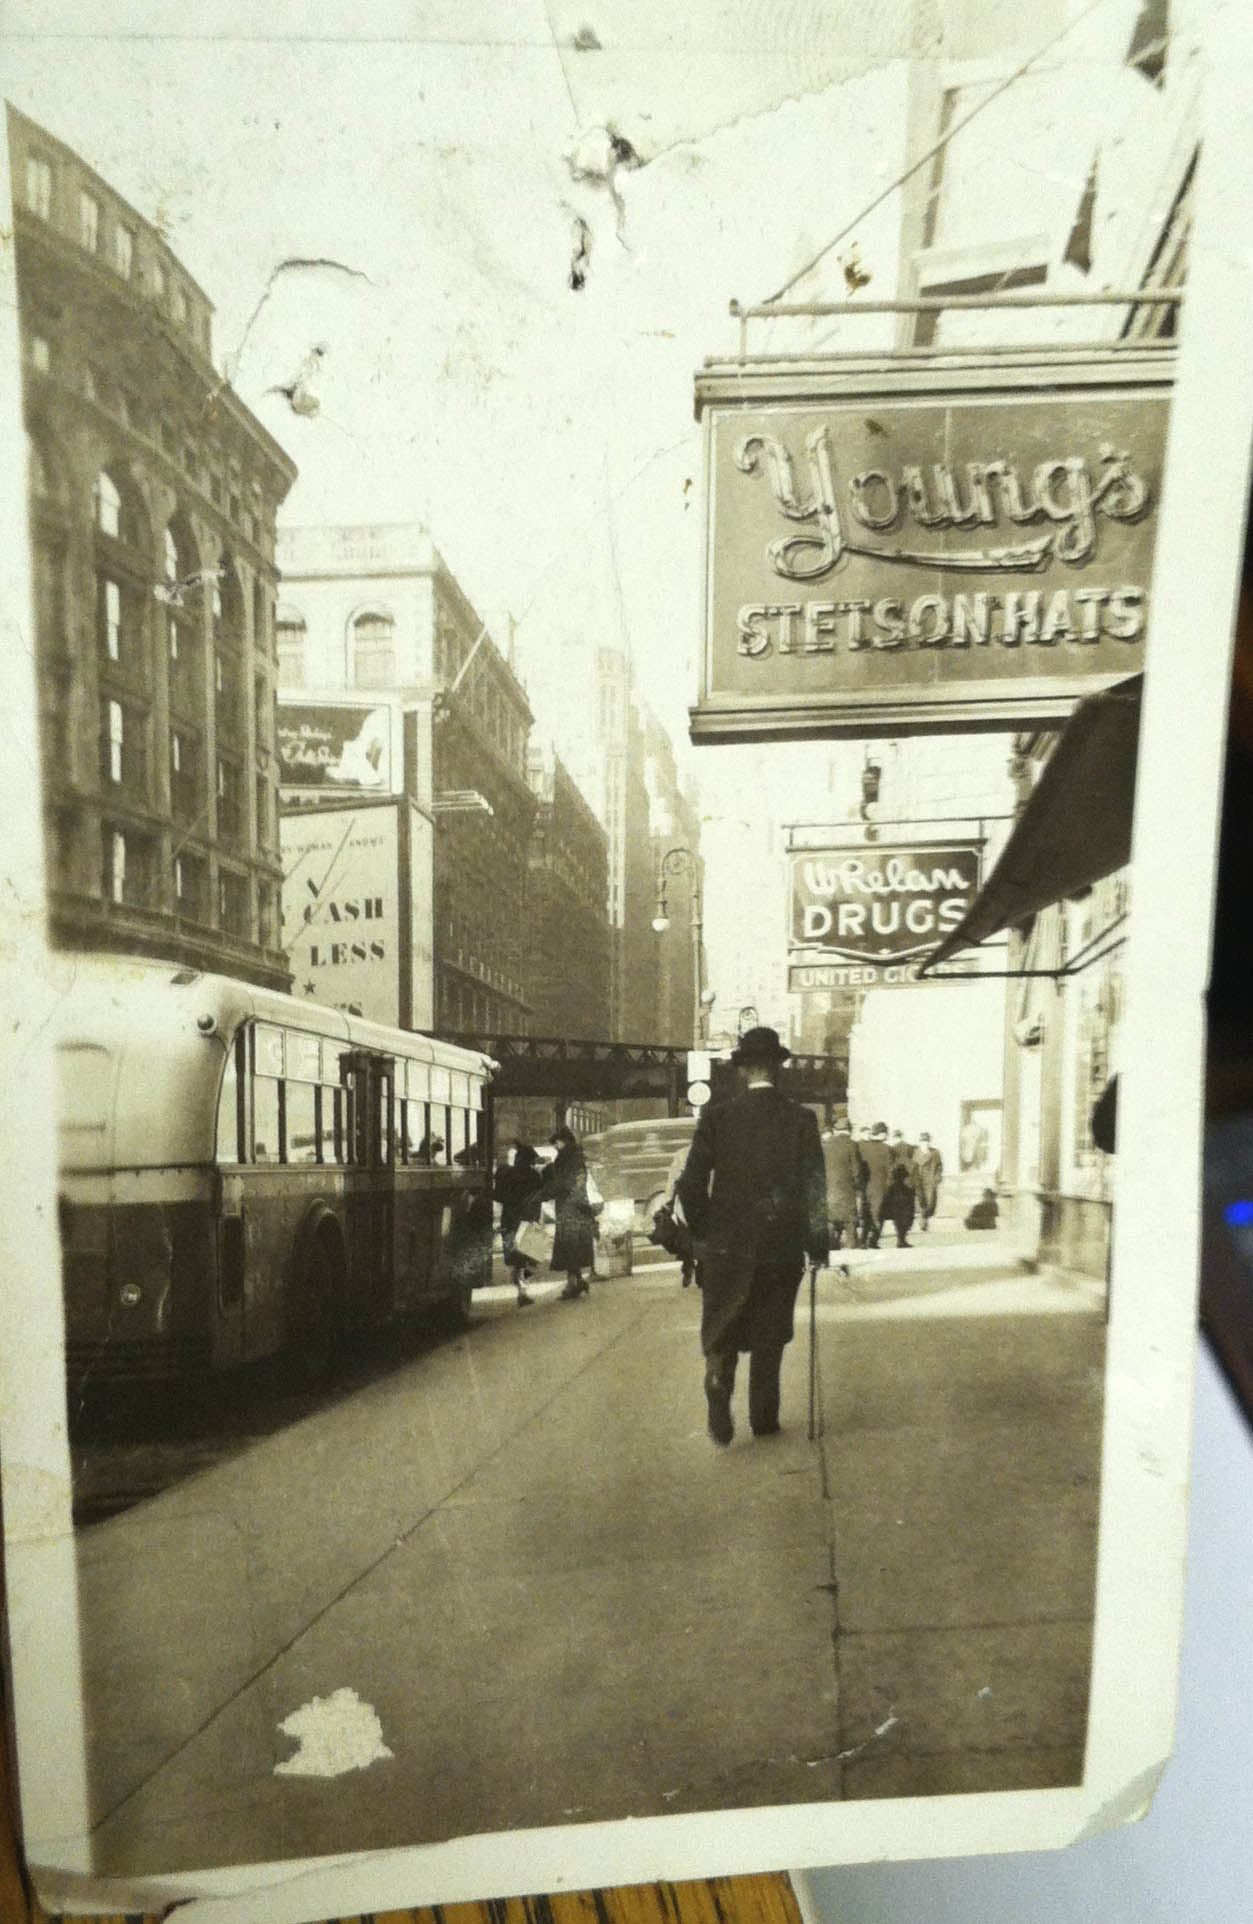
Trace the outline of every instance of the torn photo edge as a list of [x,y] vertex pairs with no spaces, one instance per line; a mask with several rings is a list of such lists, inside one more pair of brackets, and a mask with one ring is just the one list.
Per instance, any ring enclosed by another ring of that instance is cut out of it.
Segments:
[[1130,945],[1108,1355],[1097,1614],[1085,1782],[1071,1789],[712,1813],[459,1838],[443,1844],[333,1859],[242,1866],[174,1878],[94,1879],[87,1870],[86,1741],[76,1674],[75,1574],[63,1379],[55,1194],[52,1052],[22,1019],[23,989],[44,968],[43,881],[20,383],[12,248],[3,249],[5,325],[0,358],[0,402],[11,425],[0,481],[4,527],[2,692],[6,926],[2,953],[7,1095],[0,1119],[5,1261],[0,1397],[11,1697],[27,1852],[42,1900],[53,1910],[151,1910],[179,1902],[189,1918],[277,1923],[399,1906],[864,1860],[1060,1847],[1141,1815],[1170,1754],[1182,1590],[1190,1404],[1194,1357],[1204,1006],[1229,652],[1253,430],[1253,210],[1246,191],[1253,155],[1247,107],[1253,75],[1253,32],[1239,5],[1214,6],[1206,33],[1206,88],[1197,209],[1154,574],[1155,630],[1150,642],[1133,857],[1138,903]]

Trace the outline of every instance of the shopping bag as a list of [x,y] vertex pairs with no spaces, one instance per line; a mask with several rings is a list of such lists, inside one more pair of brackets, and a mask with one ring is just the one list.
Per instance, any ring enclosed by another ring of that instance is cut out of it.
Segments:
[[553,1247],[553,1233],[544,1223],[527,1221],[519,1226],[514,1241],[515,1251],[530,1263],[546,1264],[551,1262]]

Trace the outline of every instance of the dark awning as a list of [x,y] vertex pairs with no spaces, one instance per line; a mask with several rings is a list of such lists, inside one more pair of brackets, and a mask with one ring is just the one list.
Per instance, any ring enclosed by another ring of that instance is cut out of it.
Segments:
[[964,919],[925,961],[923,973],[960,951],[1021,922],[1048,905],[1076,895],[1129,863],[1143,676],[1138,675],[1077,703],[990,876]]

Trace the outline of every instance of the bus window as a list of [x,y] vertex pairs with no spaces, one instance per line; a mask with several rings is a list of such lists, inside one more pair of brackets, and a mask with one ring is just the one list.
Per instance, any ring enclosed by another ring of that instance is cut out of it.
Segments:
[[430,1101],[437,1106],[437,1111],[448,1104],[450,1100],[450,1087],[451,1079],[449,1069],[433,1065],[430,1070]]
[[323,1085],[317,1092],[319,1103],[319,1126],[321,1146],[320,1161],[325,1164],[333,1164],[341,1160],[341,1135],[339,1123],[341,1091]]
[[232,1047],[227,1055],[218,1106],[216,1160],[221,1164],[235,1164],[241,1160],[240,1147],[239,1103],[240,1086],[237,1071],[237,1045]]
[[284,1032],[280,1029],[259,1023],[253,1031],[254,1043],[253,1067],[256,1074],[280,1079],[284,1073]]
[[395,1161],[395,1145],[392,1127],[393,1111],[391,1092],[391,1079],[388,1075],[379,1082],[379,1140],[378,1149],[380,1162],[385,1165]]
[[451,1125],[449,1143],[449,1158],[452,1162],[463,1165],[469,1160],[468,1153],[471,1143],[468,1111],[461,1106],[449,1110]]
[[289,1081],[285,1087],[286,1159],[289,1163],[312,1163],[318,1161],[318,1137],[316,1107],[316,1088],[312,1083]]
[[253,1161],[259,1163],[277,1163],[280,1159],[280,1083],[273,1077],[258,1075],[254,1078],[253,1093]]
[[320,1046],[318,1037],[289,1031],[286,1037],[286,1075],[288,1079],[312,1084],[320,1081]]

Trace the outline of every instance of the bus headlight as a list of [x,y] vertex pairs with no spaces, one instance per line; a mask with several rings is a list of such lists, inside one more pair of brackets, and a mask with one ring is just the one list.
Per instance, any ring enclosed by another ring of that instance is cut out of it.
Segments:
[[139,1285],[133,1282],[128,1282],[121,1285],[118,1291],[118,1299],[122,1307],[132,1309],[138,1306],[142,1300],[142,1291]]

